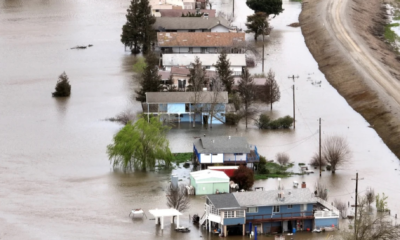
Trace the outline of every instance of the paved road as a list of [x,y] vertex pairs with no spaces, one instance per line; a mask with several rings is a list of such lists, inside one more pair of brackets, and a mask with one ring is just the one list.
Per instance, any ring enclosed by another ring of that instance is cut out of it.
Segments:
[[349,0],[327,0],[324,22],[325,26],[333,32],[340,43],[342,50],[348,53],[349,56],[360,72],[364,74],[365,80],[369,80],[367,83],[375,89],[380,97],[382,99],[388,104],[396,109],[400,109],[400,82],[390,74],[389,70],[380,62],[372,56],[365,43],[352,30],[350,26],[351,17],[347,14],[347,10],[350,8],[349,4]]

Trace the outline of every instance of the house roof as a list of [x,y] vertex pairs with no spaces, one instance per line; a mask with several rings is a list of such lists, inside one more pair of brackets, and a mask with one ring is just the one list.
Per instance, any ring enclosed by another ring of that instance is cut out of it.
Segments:
[[221,32],[159,32],[157,34],[158,46],[161,47],[227,47],[235,45],[235,43],[241,43],[245,42],[245,33]]
[[232,193],[228,193],[230,194],[223,194],[207,195],[207,197],[214,206],[218,209],[240,209],[241,207],[236,199]]
[[250,153],[250,147],[247,141],[244,137],[230,137],[232,136],[213,137],[203,137],[195,140],[193,144],[194,144],[196,149],[198,153],[214,154],[221,153]]
[[167,71],[158,71],[159,75],[162,81],[163,80],[168,80],[171,74],[171,72]]
[[228,21],[223,18],[219,17],[210,17],[206,18],[202,17],[183,17],[179,18],[175,17],[161,17],[156,19],[156,21],[153,26],[154,29],[162,31],[167,30],[198,30],[205,29],[209,30],[215,27],[220,25],[228,29],[229,29],[230,25]]
[[[165,103],[192,103],[193,101],[194,96],[194,92],[147,92],[146,95],[146,102],[150,104]],[[213,99],[213,92],[204,91],[206,92],[201,92],[198,103],[212,103]],[[219,97],[220,101],[220,103],[228,103],[228,93],[224,91],[220,93]]]
[[[301,188],[297,189],[273,190],[265,191],[243,192],[237,192],[233,193],[241,207],[263,206],[286,205],[301,204],[316,203],[317,201],[312,192],[307,188]],[[278,199],[278,193],[284,192],[284,196],[283,200]]]
[[177,67],[173,66],[172,68],[171,66],[171,74],[175,74],[182,75],[186,76],[190,74],[190,72],[188,68],[184,67]]
[[[197,183],[201,183],[220,182],[224,182],[229,183],[230,178],[223,172],[221,171],[212,170],[206,169],[208,170],[204,170],[193,172],[190,173],[190,174]],[[215,180],[211,180],[212,178]],[[219,179],[217,180],[214,179]]]
[[[190,64],[195,62],[195,58],[198,57],[201,62],[203,66],[211,66],[216,64],[220,55],[221,54],[163,54],[162,57],[162,61],[164,66],[189,66]],[[229,60],[232,67],[238,66],[242,67],[246,66],[246,58],[245,54],[227,54],[227,59]]]
[[[193,9],[161,9],[163,10],[159,10],[161,17],[181,17],[183,13],[185,15],[190,12],[191,13],[196,13],[197,11]],[[213,17],[215,17],[216,13],[216,10],[214,9],[201,9],[200,12],[208,13],[210,18]]]

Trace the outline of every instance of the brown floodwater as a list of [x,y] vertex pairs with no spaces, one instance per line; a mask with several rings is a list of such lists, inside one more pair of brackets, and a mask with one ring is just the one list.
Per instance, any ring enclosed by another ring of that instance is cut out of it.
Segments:
[[[132,221],[128,216],[130,209],[140,207],[146,210],[165,207],[165,190],[171,171],[123,173],[111,170],[105,151],[113,136],[122,125],[104,120],[128,109],[139,112],[140,104],[131,101],[132,65],[135,57],[125,52],[119,38],[129,0],[0,0],[0,239],[210,239],[218,237],[209,235],[189,223],[189,216],[203,211],[204,196],[192,198],[190,209],[185,212],[181,222],[193,230],[187,234],[176,233],[168,226],[161,232],[150,219]],[[336,198],[353,202],[355,172],[365,179],[358,184],[361,192],[370,186],[377,192],[385,192],[389,197],[389,206],[393,214],[400,211],[400,195],[397,184],[400,178],[400,163],[365,120],[350,108],[346,102],[327,82],[305,45],[300,29],[285,26],[296,21],[301,10],[300,3],[284,1],[284,12],[270,22],[274,29],[266,41],[266,71],[271,68],[275,71],[281,90],[281,99],[270,113],[268,106],[261,107],[274,118],[292,114],[292,80],[287,77],[296,74],[296,129],[281,131],[259,131],[252,123],[247,131],[242,124],[238,128],[216,125],[207,129],[200,125],[193,129],[188,125],[182,124],[173,128],[168,135],[172,150],[176,152],[191,151],[193,138],[205,134],[209,136],[228,135],[246,136],[250,143],[256,144],[260,153],[272,160],[278,152],[286,152],[295,163],[308,162],[318,145],[318,118],[322,118],[322,137],[337,133],[346,138],[353,152],[352,160],[333,175],[324,171],[321,180],[327,185],[331,201]],[[68,74],[72,87],[72,95],[67,99],[55,99],[50,96],[58,77],[64,70]],[[244,27],[243,20],[251,12],[245,5],[244,1],[236,1],[236,25]],[[311,187],[319,177],[316,173],[308,176],[297,176],[281,180],[289,188],[293,180],[304,181]],[[315,234],[305,233],[296,235],[294,239],[326,239],[328,234]],[[255,182],[256,187],[275,188],[277,184],[276,178]],[[232,8],[231,1],[222,0],[212,6],[227,11]],[[187,181],[189,170],[177,167],[176,171],[183,182]],[[77,50],[71,47],[93,44],[89,49]],[[252,73],[261,72],[261,63],[257,64]],[[293,170],[299,171],[297,164]]]

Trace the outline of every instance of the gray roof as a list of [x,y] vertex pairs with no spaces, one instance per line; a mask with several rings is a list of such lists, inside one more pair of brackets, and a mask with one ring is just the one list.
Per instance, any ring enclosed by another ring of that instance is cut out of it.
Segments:
[[[300,188],[298,189],[272,190],[268,191],[241,192],[237,192],[233,193],[241,207],[263,206],[288,205],[312,203],[316,203],[317,201],[312,192],[307,188]],[[283,200],[278,199],[278,193],[284,192],[284,196]]]
[[250,146],[247,141],[244,137],[235,137],[227,136],[219,137],[215,137],[209,136],[211,137],[202,137],[194,141],[194,144],[198,153],[214,154],[221,153],[250,153]]
[[228,193],[230,194],[221,194],[209,195],[207,196],[208,198],[215,207],[215,208],[220,209],[240,209],[241,207],[236,199],[232,193]]
[[155,30],[161,30],[162,27],[165,30],[196,30],[205,29],[209,30],[219,25],[226,27],[228,30],[230,27],[229,22],[223,18],[217,17],[211,17],[207,18],[199,17],[179,17],[181,18],[173,17],[161,17],[156,19],[156,21],[153,26]]
[[[194,98],[194,92],[147,92],[146,95],[146,102],[151,104],[164,103],[192,103]],[[203,91],[205,92],[201,92],[198,103],[212,103],[213,101],[213,92]],[[219,103],[228,103],[228,93],[224,91],[225,92],[220,92],[219,97]]]

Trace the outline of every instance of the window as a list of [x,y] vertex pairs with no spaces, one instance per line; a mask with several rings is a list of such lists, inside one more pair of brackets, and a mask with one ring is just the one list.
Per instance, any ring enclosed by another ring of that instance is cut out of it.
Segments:
[[227,218],[234,218],[235,216],[234,215],[234,211],[227,211],[224,213],[224,217]]
[[210,66],[206,66],[205,69],[210,69],[212,67]]
[[236,216],[237,218],[242,217],[246,216],[245,215],[243,210],[239,210],[241,211],[236,211]]
[[247,207],[247,212],[250,213],[257,213],[258,212],[258,208],[256,207],[249,207],[248,209]]
[[280,206],[273,206],[273,213],[279,213],[280,211]]
[[291,205],[287,205],[288,210],[289,209],[292,209],[293,206]]
[[306,211],[307,209],[307,204],[303,204],[302,206],[301,204],[301,211]]
[[243,153],[235,153],[235,155],[243,155]]

